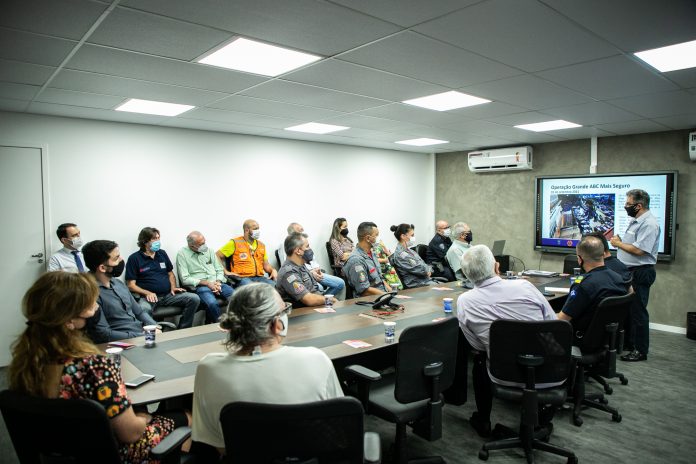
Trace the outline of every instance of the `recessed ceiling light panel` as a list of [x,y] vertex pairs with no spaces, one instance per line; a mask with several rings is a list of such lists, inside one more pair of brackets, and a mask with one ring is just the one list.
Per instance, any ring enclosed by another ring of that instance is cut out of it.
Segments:
[[317,123],[312,122],[286,128],[284,130],[320,134],[325,134],[345,130],[350,128],[349,127]]
[[449,143],[449,141],[440,140],[436,139],[428,138],[419,138],[415,139],[411,139],[394,142],[399,144],[417,146],[426,146],[442,144]]
[[145,100],[132,98],[115,108],[116,111],[132,112],[165,116],[176,116],[192,109],[196,106]]
[[492,102],[489,100],[454,91],[446,92],[419,98],[403,101],[403,103],[421,107],[438,111],[444,111],[471,106]]
[[321,59],[319,56],[259,42],[239,37],[223,47],[205,55],[197,61],[201,63],[240,71],[274,77]]
[[519,125],[513,126],[517,128],[536,132],[540,132],[572,128],[581,127],[581,125],[563,120],[553,120],[544,122],[529,124]]
[[633,54],[661,72],[665,72],[696,67],[696,40],[649,50]]

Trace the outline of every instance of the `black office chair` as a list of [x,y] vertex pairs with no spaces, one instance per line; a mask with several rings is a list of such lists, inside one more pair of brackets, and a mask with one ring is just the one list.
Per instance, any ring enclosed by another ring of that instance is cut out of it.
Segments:
[[[347,366],[345,370],[352,394],[360,399],[367,412],[397,425],[393,462],[399,464],[406,463],[406,426],[411,426],[415,434],[429,441],[440,440],[442,433],[442,416],[443,400],[441,392],[449,387],[453,382],[457,357],[458,323],[457,318],[451,317],[442,321],[409,327],[404,330],[399,338],[397,353],[396,368],[393,374],[383,375],[358,365]],[[424,463],[428,462],[439,463],[444,462],[440,456],[417,461]]]
[[335,276],[340,277],[344,281],[345,285],[346,299],[351,299],[355,297],[354,289],[350,286],[342,271],[342,266],[334,265],[334,260],[333,253],[330,242],[326,242],[325,244],[329,261],[332,271]]
[[614,296],[605,298],[600,302],[586,331],[581,339],[576,339],[575,350],[576,365],[575,378],[571,391],[573,406],[573,423],[579,427],[584,422],[580,416],[582,405],[610,413],[613,421],[620,422],[622,418],[617,409],[609,406],[607,401],[602,393],[587,394],[585,390],[585,378],[589,377],[601,384],[608,395],[614,392],[612,388],[604,379],[618,378],[624,386],[629,382],[622,373],[616,371],[616,360],[618,355],[619,341],[619,334],[622,330],[622,325],[633,301],[635,294],[630,293],[623,296]]
[[[496,320],[490,325],[489,374],[492,379],[520,384],[519,387],[505,386],[492,382],[493,395],[502,399],[516,401],[522,404],[518,436],[484,443],[479,453],[479,459],[488,460],[490,450],[508,449],[521,447],[524,451],[529,464],[534,461],[533,450],[536,449],[567,457],[567,463],[577,463],[577,458],[573,452],[546,442],[550,434],[550,430],[541,430],[535,434],[535,427],[539,425],[538,416],[538,406],[550,404],[555,407],[564,404],[566,397],[566,386],[562,384],[568,377],[571,370],[572,328],[569,322],[560,320],[530,321]],[[562,385],[549,388],[540,389],[535,386],[543,383],[557,383]]]
[[276,249],[274,252],[275,257],[278,264],[278,270],[283,264],[283,262],[281,262],[279,251],[279,249]]
[[[103,464],[120,464],[119,447],[103,406],[94,401],[86,399],[50,399],[32,396],[5,389],[0,394],[0,408],[15,450],[21,464],[92,464],[96,462]],[[188,462],[188,455],[183,460],[180,451],[181,445],[190,435],[190,427],[180,427],[166,437],[155,447],[151,450],[151,458],[159,461],[164,464]]]
[[[403,274],[399,267],[395,265],[393,258],[393,254],[388,257],[389,262],[396,272],[402,284],[403,289],[412,288],[405,285],[404,275]],[[446,283],[447,279],[443,277],[431,277],[431,280],[442,283]]]
[[433,262],[428,263],[427,256],[428,246],[424,244],[419,244],[414,247],[412,247],[424,261],[433,267],[433,278],[437,278],[438,281],[449,282],[456,280],[455,274],[449,264],[446,260]]
[[563,273],[573,275],[574,269],[579,267],[577,256],[576,254],[573,254],[564,256],[563,267]]
[[356,464],[381,462],[380,438],[375,432],[363,433],[363,409],[359,401],[351,396],[309,403],[286,405],[237,402],[227,404],[220,413],[220,419],[229,463],[260,464],[291,463],[300,464],[335,463]]
[[[161,326],[163,331],[176,330],[178,325],[178,321],[184,310],[184,307],[168,306],[156,306],[150,313],[153,319]],[[139,302],[144,296],[131,291],[131,295]]]
[[417,244],[414,248],[417,253],[421,258],[424,261],[426,261],[427,253],[428,246],[424,244]]

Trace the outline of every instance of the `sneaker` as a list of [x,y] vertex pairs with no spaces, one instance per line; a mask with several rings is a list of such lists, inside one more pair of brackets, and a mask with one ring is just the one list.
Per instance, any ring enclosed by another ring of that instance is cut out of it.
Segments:
[[620,358],[622,361],[629,362],[634,362],[643,361],[647,360],[647,355],[640,352],[636,350],[632,350],[629,354],[621,356]]
[[491,434],[491,425],[490,421],[483,421],[479,416],[478,412],[474,412],[469,420],[470,425],[476,430],[477,434],[481,437],[489,437]]

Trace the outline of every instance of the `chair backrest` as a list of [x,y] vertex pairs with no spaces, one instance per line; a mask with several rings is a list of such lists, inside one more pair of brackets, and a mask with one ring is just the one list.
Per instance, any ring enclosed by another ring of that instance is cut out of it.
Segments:
[[83,399],[50,399],[32,396],[5,389],[0,394],[0,408],[17,455],[21,464],[66,463],[82,464],[95,463],[120,464],[118,445],[103,406],[91,400]]
[[606,328],[609,324],[616,323],[620,329],[624,322],[632,304],[635,294],[632,292],[625,295],[607,297],[600,301],[595,311],[591,321],[582,338],[580,345],[583,351],[596,351],[602,349],[606,342],[607,338]]
[[564,259],[563,266],[563,273],[572,275],[574,268],[579,267],[576,254],[572,254],[570,255],[566,255]]
[[278,264],[278,270],[282,265],[284,263],[282,263],[280,258],[279,249],[276,249],[274,252],[275,257]]
[[565,380],[569,374],[573,334],[571,325],[568,321],[558,320],[530,321],[504,320],[500,319],[493,322],[490,327],[489,358],[489,371],[492,376],[502,381],[511,382],[522,384],[526,383],[526,369],[521,366],[518,361],[518,356],[523,355],[541,356],[544,360],[542,365],[536,368],[535,375],[535,383],[559,383]]
[[431,398],[431,378],[424,376],[424,367],[433,363],[443,362],[443,370],[440,376],[439,387],[441,392],[446,389],[453,383],[457,356],[458,330],[458,321],[456,317],[450,317],[442,321],[408,327],[400,334],[397,352],[395,389],[395,399],[402,403],[409,403],[420,400]]
[[243,402],[236,402],[228,404],[221,410],[220,419],[229,463],[249,463],[262,464],[280,462],[286,462],[286,458],[292,458],[297,460],[288,462],[305,462],[315,458],[317,463],[363,463],[363,407],[357,399],[350,397],[333,399],[301,404],[284,405]]
[[403,289],[407,289],[408,287],[404,284],[404,280],[403,276],[400,272],[398,267],[396,266],[393,258],[395,254],[391,254],[388,258],[389,263],[396,272],[398,277],[402,284]]
[[426,261],[427,253],[428,246],[424,244],[420,244],[416,245],[415,250],[420,257],[424,261]]

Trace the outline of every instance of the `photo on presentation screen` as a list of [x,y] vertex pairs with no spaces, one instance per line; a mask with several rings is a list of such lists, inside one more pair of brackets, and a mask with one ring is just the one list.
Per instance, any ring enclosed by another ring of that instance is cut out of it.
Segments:
[[550,195],[549,226],[548,237],[553,238],[577,241],[584,235],[595,232],[602,232],[608,240],[613,236],[614,224],[614,217],[616,194],[554,194]]

